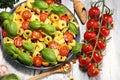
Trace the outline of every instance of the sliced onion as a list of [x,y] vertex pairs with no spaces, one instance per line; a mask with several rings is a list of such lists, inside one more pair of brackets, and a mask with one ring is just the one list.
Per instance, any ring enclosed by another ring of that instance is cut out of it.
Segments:
[[3,65],[0,65],[0,76],[4,76],[4,75],[8,74],[8,70],[7,66]]

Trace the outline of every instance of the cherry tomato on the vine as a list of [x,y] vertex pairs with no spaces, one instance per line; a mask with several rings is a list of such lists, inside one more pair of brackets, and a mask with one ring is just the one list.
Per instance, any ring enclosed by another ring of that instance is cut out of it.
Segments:
[[88,53],[92,52],[93,48],[92,44],[83,44],[82,46],[82,50],[86,53]]
[[96,34],[97,33],[93,32],[86,31],[84,34],[84,39],[88,41],[92,40],[96,38]]
[[104,50],[106,47],[106,43],[101,39],[99,39],[97,45],[97,49],[102,50]]
[[103,19],[102,24],[103,26],[107,26],[113,22],[113,19],[111,15],[107,14],[103,14]]
[[94,56],[94,61],[98,63],[101,63],[103,59],[103,55],[97,52],[94,52],[93,58]]
[[15,37],[14,40],[14,45],[17,47],[21,47],[22,45],[22,41],[24,40],[20,37]]
[[94,77],[98,75],[100,72],[99,67],[98,69],[98,65],[94,64],[91,64],[88,68],[87,72],[90,77]]
[[79,62],[79,63],[81,67],[87,67],[90,63],[90,57],[86,56],[81,56],[78,58]]
[[64,45],[65,46],[61,46],[59,50],[60,55],[63,56],[67,56],[69,52],[69,48],[68,47]]
[[100,9],[97,7],[94,7],[90,8],[88,13],[90,18],[98,19],[100,15]]
[[37,56],[33,57],[33,62],[34,66],[38,67],[42,65],[42,58],[40,56]]
[[59,44],[55,41],[52,41],[48,43],[48,47],[52,49],[58,49],[59,48]]
[[23,19],[30,19],[32,16],[31,12],[28,10],[24,10],[22,14]]
[[92,29],[93,30],[97,30],[99,26],[98,20],[94,20],[90,19],[91,20],[88,20],[87,24],[87,28],[88,30]]
[[110,34],[110,30],[106,28],[101,28],[100,32],[102,36],[103,35],[105,37],[106,37]]

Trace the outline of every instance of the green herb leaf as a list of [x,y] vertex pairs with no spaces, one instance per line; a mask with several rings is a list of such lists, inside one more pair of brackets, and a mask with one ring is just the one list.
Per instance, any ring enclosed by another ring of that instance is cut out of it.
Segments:
[[76,25],[71,22],[69,22],[68,25],[68,27],[70,30],[71,31],[75,34],[78,34],[78,30],[76,26],[74,26]]
[[76,43],[76,44],[73,48],[71,52],[74,54],[75,54],[81,51],[82,45],[81,43]]

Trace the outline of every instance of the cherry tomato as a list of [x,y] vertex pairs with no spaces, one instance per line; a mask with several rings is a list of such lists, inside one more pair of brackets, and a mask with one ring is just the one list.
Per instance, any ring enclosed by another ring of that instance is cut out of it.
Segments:
[[74,37],[72,33],[68,32],[67,31],[64,35],[64,37],[65,41],[69,42],[73,42],[72,41]]
[[62,15],[64,16],[60,16],[60,19],[65,21],[67,24],[69,21],[69,20],[68,16]]
[[21,47],[22,45],[22,41],[24,40],[20,37],[16,37],[15,39],[14,37],[14,45],[17,47]]
[[97,30],[99,26],[98,20],[88,20],[87,24],[87,28],[88,30],[92,29],[93,30]]
[[24,10],[22,14],[23,19],[30,19],[32,15],[30,11],[28,10]]
[[7,36],[6,30],[4,29],[2,29],[2,36],[5,37]]
[[98,75],[100,72],[100,71],[97,65],[95,64],[91,64],[88,68],[87,72],[90,77],[94,77]]
[[48,18],[48,14],[46,13],[40,13],[40,21],[44,21],[43,22]]
[[105,38],[106,37],[110,34],[110,30],[106,28],[101,28],[100,33],[101,31],[101,36],[102,34]]
[[61,46],[59,50],[60,55],[63,56],[67,56],[69,52],[69,48],[68,47],[64,45],[65,46]]
[[86,31],[84,34],[84,39],[88,41],[92,40],[96,38],[96,34],[97,33],[93,32]]
[[22,24],[22,28],[25,30],[29,29],[28,28],[29,22],[28,21],[24,21]]
[[111,15],[105,14],[104,13],[103,18],[102,25],[105,26],[107,26],[113,22],[113,19]]
[[39,67],[42,65],[42,58],[40,56],[36,56],[33,58],[33,62],[34,66]]
[[88,53],[92,52],[93,48],[92,44],[83,44],[82,46],[82,50],[86,53]]
[[52,41],[48,43],[48,47],[52,49],[58,49],[59,45],[56,41]]
[[106,47],[106,43],[101,39],[98,40],[97,49],[102,50],[104,50]]
[[42,38],[42,34],[38,31],[34,31],[36,30],[32,31],[32,37],[31,35],[32,40],[37,40],[41,38]]
[[45,0],[48,5],[54,2],[54,0]]
[[90,63],[90,57],[86,56],[81,56],[78,58],[79,62],[79,63],[81,67],[87,67]]
[[88,13],[90,18],[93,18],[98,19],[100,15],[100,9],[97,7],[93,7],[89,9],[89,13]]
[[101,63],[103,59],[103,56],[97,52],[94,52],[93,58],[94,56],[94,61],[98,63]]

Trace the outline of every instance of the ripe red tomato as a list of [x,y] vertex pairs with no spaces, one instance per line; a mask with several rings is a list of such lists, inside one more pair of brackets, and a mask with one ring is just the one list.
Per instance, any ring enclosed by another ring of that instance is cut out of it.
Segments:
[[106,28],[101,28],[100,33],[101,31],[101,36],[102,34],[105,38],[106,37],[110,34],[110,30]]
[[92,52],[93,48],[92,44],[83,44],[82,46],[82,50],[86,53],[88,53]]
[[64,37],[65,41],[69,42],[73,42],[72,41],[74,37],[72,33],[68,32],[67,31],[64,35]]
[[34,31],[36,30],[32,31],[32,37],[31,35],[32,40],[37,40],[41,38],[42,38],[42,34],[38,31]]
[[92,29],[93,30],[97,30],[99,26],[98,20],[94,20],[90,19],[91,20],[88,20],[87,24],[87,28],[88,30]]
[[30,19],[32,16],[31,12],[28,10],[24,10],[22,14],[22,18],[25,19]]
[[46,13],[40,13],[40,21],[44,21],[43,22],[48,18],[48,14]]
[[97,49],[102,50],[104,50],[106,47],[106,43],[102,40],[100,39],[98,40]]
[[61,46],[59,50],[60,55],[63,56],[67,56],[69,52],[69,48],[68,47],[64,45],[65,46]]
[[33,58],[33,62],[34,66],[39,67],[42,65],[42,58],[40,56],[36,56]]
[[103,59],[103,55],[99,54],[98,52],[94,52],[93,58],[94,56],[94,61],[98,63],[101,63]]
[[111,15],[107,14],[103,14],[103,19],[102,24],[103,26],[107,26],[113,22],[113,19]]
[[60,19],[65,21],[67,24],[69,21],[69,17],[64,15],[59,17],[61,18]]
[[86,56],[81,56],[78,58],[79,62],[79,63],[81,67],[87,67],[90,63],[90,57]]
[[86,31],[84,34],[84,39],[88,41],[92,40],[96,38],[96,34],[97,33],[93,32]]
[[94,7],[90,8],[88,13],[90,18],[98,19],[100,15],[100,9],[97,7]]
[[5,37],[7,36],[7,33],[5,29],[2,29],[2,36]]
[[48,5],[54,2],[54,0],[45,0]]
[[16,37],[15,39],[14,37],[14,45],[17,47],[21,47],[22,45],[22,41],[24,40],[20,37]]
[[52,49],[58,49],[59,48],[59,44],[55,41],[52,41],[48,43],[48,47]]
[[28,21],[24,21],[22,24],[22,28],[25,30],[29,29],[28,28],[29,22]]
[[95,64],[91,64],[88,68],[87,72],[90,77],[94,77],[98,75],[100,72],[100,71],[97,65]]

